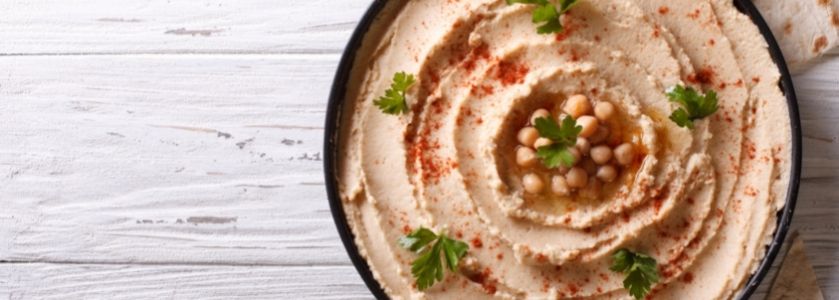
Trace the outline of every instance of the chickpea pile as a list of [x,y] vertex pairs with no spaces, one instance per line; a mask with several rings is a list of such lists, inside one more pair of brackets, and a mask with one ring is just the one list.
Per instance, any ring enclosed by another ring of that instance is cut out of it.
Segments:
[[551,118],[551,113],[546,109],[537,109],[531,115],[527,126],[519,130],[517,137],[519,145],[516,150],[516,164],[522,169],[522,186],[528,194],[542,194],[546,189],[546,180],[550,181],[550,192],[554,195],[562,197],[571,196],[575,193],[581,196],[591,198],[598,197],[605,183],[610,183],[616,180],[623,169],[632,164],[635,156],[635,146],[631,143],[620,143],[613,147],[608,144],[610,133],[609,123],[616,124],[613,120],[618,113],[613,103],[599,100],[595,105],[584,95],[573,95],[567,99],[556,117],[558,124],[567,116],[572,116],[583,130],[579,133],[575,146],[568,149],[575,158],[575,164],[570,167],[561,167],[540,172],[540,162],[536,151],[541,147],[553,144],[551,140],[540,136],[538,130],[533,126],[537,118]]

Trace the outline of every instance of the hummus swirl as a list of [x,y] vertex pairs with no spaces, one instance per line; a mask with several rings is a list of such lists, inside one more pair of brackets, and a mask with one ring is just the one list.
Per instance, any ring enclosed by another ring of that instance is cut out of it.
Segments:
[[[538,35],[531,20],[532,7],[496,1],[419,0],[390,2],[365,38],[350,79],[341,122],[338,180],[341,198],[358,247],[386,292],[393,298],[512,298],[555,299],[574,298],[621,299],[630,297],[623,287],[623,275],[609,271],[612,253],[621,248],[637,249],[657,259],[662,279],[650,294],[653,299],[727,299],[735,296],[763,257],[776,225],[776,212],[783,206],[790,172],[790,128],[788,108],[778,85],[780,75],[757,28],[727,0],[681,1],[651,0],[584,0],[563,17],[564,32],[553,35]],[[534,109],[575,94],[613,103],[621,115],[622,138],[640,149],[632,167],[595,199],[526,197],[513,156],[517,132]],[[459,272],[447,274],[444,281],[423,292],[416,289],[409,267],[416,255],[397,246],[396,239],[421,226],[443,230],[471,246]],[[679,127],[667,118],[678,106],[667,99],[665,90],[679,84],[719,93],[719,111],[688,129]],[[402,71],[417,75],[417,84],[407,93],[412,112],[398,117],[381,113],[372,103],[388,86],[392,74]]]

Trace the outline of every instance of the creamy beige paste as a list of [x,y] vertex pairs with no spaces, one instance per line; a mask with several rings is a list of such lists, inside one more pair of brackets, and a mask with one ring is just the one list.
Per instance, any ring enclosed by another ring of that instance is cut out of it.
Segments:
[[[637,249],[657,259],[662,279],[649,296],[654,299],[729,299],[737,294],[763,257],[776,225],[776,212],[783,206],[789,179],[791,138],[788,108],[778,85],[780,75],[756,26],[733,7],[730,0],[584,0],[563,18],[564,33],[539,36],[531,19],[532,5],[508,5],[503,1],[412,0],[390,2],[365,38],[352,75],[341,122],[338,182],[341,198],[358,247],[386,292],[393,298],[485,299],[490,298],[562,298],[629,299],[622,285],[623,275],[609,271],[612,253],[621,248]],[[529,111],[572,94],[613,102],[637,132],[636,141],[644,150],[638,166],[619,188],[593,201],[526,199],[510,165],[511,142]],[[396,239],[421,226],[442,230],[471,245],[458,273],[448,272],[444,281],[423,292],[416,290],[409,267],[416,255],[398,247]],[[677,84],[719,92],[720,110],[691,130],[678,127],[666,117],[679,106],[668,101],[663,91]],[[407,96],[413,112],[400,116],[385,115],[371,103],[387,89],[394,72],[414,73],[418,80]]]

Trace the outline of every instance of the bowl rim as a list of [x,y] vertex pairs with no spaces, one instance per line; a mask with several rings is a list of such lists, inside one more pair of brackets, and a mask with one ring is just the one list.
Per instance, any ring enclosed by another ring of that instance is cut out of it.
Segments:
[[[388,299],[387,295],[373,275],[369,266],[360,253],[349,225],[338,190],[337,154],[339,150],[339,128],[343,110],[347,84],[357,53],[369,28],[376,20],[379,13],[389,0],[374,0],[363,15],[352,34],[339,62],[330,92],[327,107],[323,148],[324,158],[324,174],[328,200],[333,219],[345,249],[355,268],[373,295],[378,299]],[[782,52],[773,34],[761,14],[750,0],[733,0],[735,8],[747,15],[757,27],[767,43],[771,58],[777,66],[781,75],[779,86],[785,96],[789,112],[791,136],[791,159],[790,178],[784,207],[777,212],[778,216],[776,227],[771,243],[767,246],[766,254],[737,297],[739,299],[748,299],[764,279],[783,245],[789,229],[796,204],[800,183],[802,152],[802,134],[798,103],[790,73]]]

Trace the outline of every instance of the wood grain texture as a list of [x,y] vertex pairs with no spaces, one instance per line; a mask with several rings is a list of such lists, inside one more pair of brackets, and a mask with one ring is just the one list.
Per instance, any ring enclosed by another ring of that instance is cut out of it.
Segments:
[[215,53],[242,54],[257,54],[340,53],[359,19],[371,2],[367,0],[319,0],[297,1],[253,0],[217,0],[195,1],[144,0],[132,1],[92,0],[68,1],[34,0],[30,1],[9,0],[0,2],[0,53],[7,55],[42,55],[73,54],[77,55],[151,53],[168,54]]
[[[329,212],[323,184],[321,147],[327,94],[342,48],[369,1],[298,1],[290,3],[262,0],[232,1],[85,0],[77,1],[0,1],[0,229],[0,298],[19,299],[255,298],[284,299],[346,299],[370,297],[342,248]],[[796,78],[805,137],[804,177],[793,227],[800,230],[826,299],[839,298],[839,203],[834,191],[839,181],[839,61],[836,51]],[[767,289],[768,279],[753,298],[762,299]]]
[[112,265],[78,264],[68,265],[34,263],[30,264],[0,264],[0,298],[13,300],[32,299],[175,299],[347,299],[370,299],[369,292],[360,282],[353,268],[348,266],[334,267],[294,267],[260,266],[254,267],[155,265]]
[[317,264],[347,264],[346,256],[339,243],[326,202],[321,167],[322,126],[328,80],[335,66],[334,57],[245,57],[100,56],[95,59],[84,57],[0,57],[0,68],[3,72],[0,111],[5,146],[0,152],[0,193],[5,199],[0,226],[0,259],[22,261],[124,262],[304,265]]

